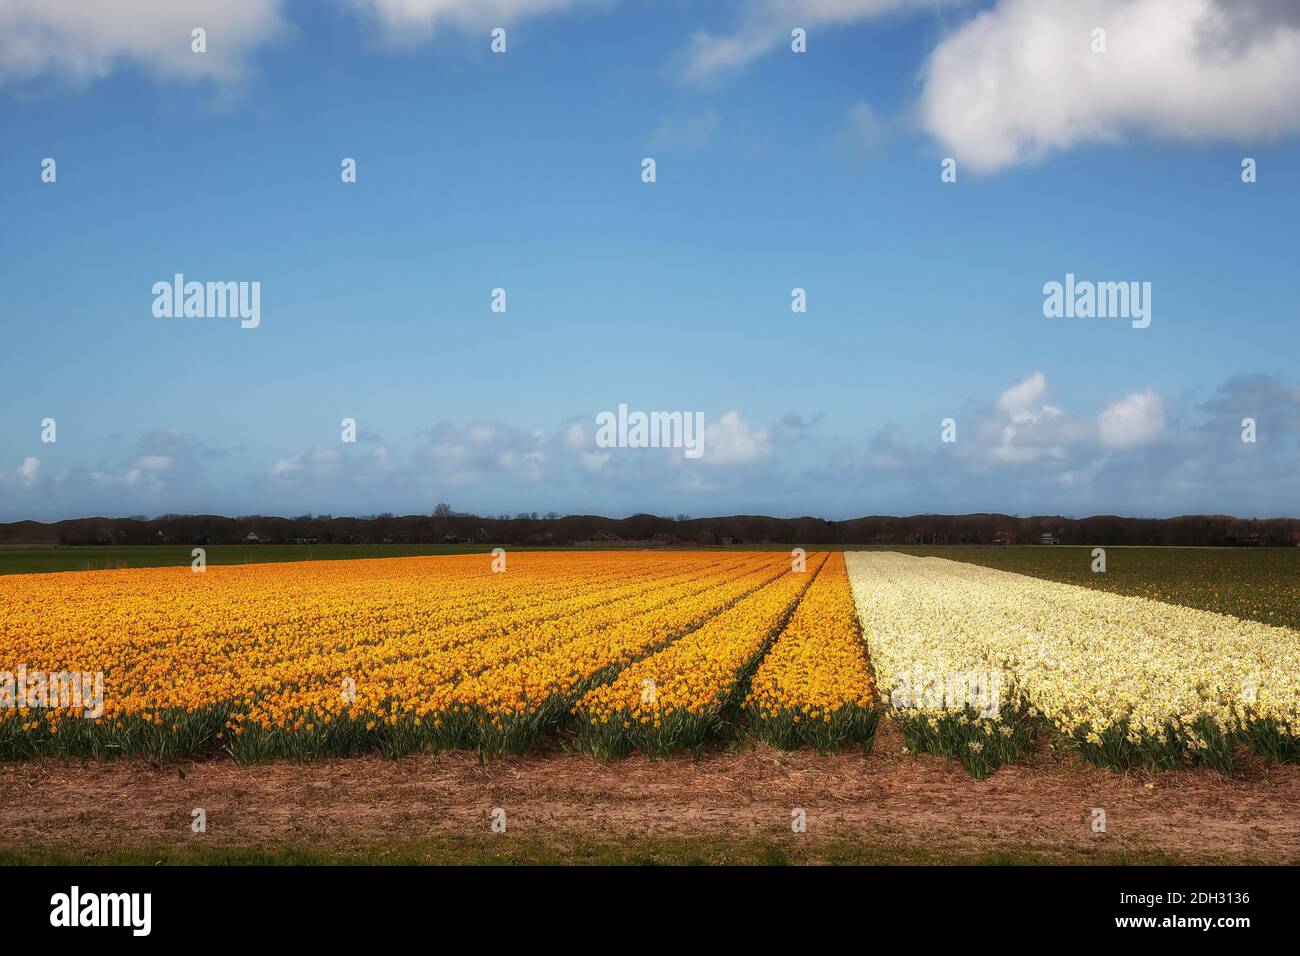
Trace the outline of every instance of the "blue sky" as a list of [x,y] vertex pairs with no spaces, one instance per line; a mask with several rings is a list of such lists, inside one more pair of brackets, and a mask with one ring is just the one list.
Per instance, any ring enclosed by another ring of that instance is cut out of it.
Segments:
[[[1300,339],[1293,278],[1300,189],[1300,16],[1270,0],[1221,7],[1211,0],[1088,0],[1077,5],[907,0],[757,0],[747,3],[388,0],[197,0],[181,12],[159,1],[49,4],[17,0],[0,14],[0,309],[0,520],[171,512],[364,514],[425,512],[442,500],[469,511],[821,515],[950,512],[1296,515],[1300,493]],[[155,317],[151,287],[180,271],[190,280],[261,282],[260,326],[244,330],[232,319]],[[1069,274],[1093,281],[1151,282],[1151,323],[1043,316],[1043,285]],[[703,413],[705,452],[596,446],[595,417],[618,407]],[[207,29],[207,53],[191,51],[191,26]],[[790,51],[791,28],[807,29],[807,53]],[[494,26],[507,29],[506,53],[489,51]],[[356,158],[357,183],[340,181],[342,158]],[[341,442],[341,419],[356,419],[358,442]],[[957,182],[940,182],[943,158],[957,159]],[[791,312],[792,288],[807,290],[807,312]],[[1258,181],[1242,183],[1242,157],[1257,161]],[[952,417],[957,442],[940,441],[940,420]],[[657,181],[641,181],[642,158],[655,158]],[[496,287],[507,290],[506,313],[489,309]],[[57,160],[56,182],[41,181],[43,158]],[[1244,417],[1256,419],[1257,441],[1241,441]],[[44,419],[56,420],[56,442],[41,441]]]

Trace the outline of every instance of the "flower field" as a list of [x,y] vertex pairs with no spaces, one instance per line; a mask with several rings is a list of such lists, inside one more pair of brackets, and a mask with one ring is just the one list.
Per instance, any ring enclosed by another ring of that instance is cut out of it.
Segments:
[[1025,750],[1030,720],[1040,718],[1057,740],[1098,764],[1123,769],[1137,762],[1169,768],[1190,760],[1230,771],[1234,744],[1240,740],[1273,759],[1293,759],[1300,754],[1300,632],[1187,607],[1113,594],[942,559],[859,552],[848,555],[851,582],[878,677],[889,691],[909,748],[947,753],[981,775]]
[[844,554],[839,552],[832,554],[754,676],[746,703],[756,736],[784,749],[806,743],[823,751],[834,750],[851,741],[870,747],[880,713],[848,580]]
[[[1107,767],[1207,765],[1229,772],[1240,744],[1276,761],[1300,759],[1300,631],[1176,604],[1020,575],[974,564],[881,551],[807,554],[806,570],[794,569],[789,551],[512,552],[502,574],[487,554],[226,566],[156,568],[0,576],[0,757],[227,754],[239,760],[472,750],[485,757],[526,750],[545,737],[562,736],[606,761],[635,749],[655,757],[748,733],[777,747],[870,747],[881,715],[889,714],[909,751],[941,753],[979,776],[1026,755],[1039,737]],[[98,675],[101,706],[59,697],[54,674]]]
[[717,729],[724,707],[739,700],[748,677],[828,557],[823,554],[813,556],[807,571],[797,573],[789,571],[679,641],[627,668],[613,681],[590,690],[574,707],[584,739],[597,757],[606,759],[620,755],[632,746],[652,755],[662,755],[682,747],[698,748]]
[[488,555],[210,568],[200,574],[184,568],[15,576],[1,578],[0,671],[104,673],[103,715],[86,720],[78,707],[0,707],[0,753],[4,755],[149,753],[164,757],[222,748],[239,758],[304,757],[371,751],[394,754],[463,745],[494,751],[523,747],[560,714],[576,692],[698,625],[790,569],[784,554],[603,553],[510,555],[507,573],[493,573]]
[[925,556],[946,558],[1085,587],[1190,607],[1300,630],[1300,548],[1108,547],[1106,573],[1093,573],[1091,547],[1060,545],[1047,547],[958,546],[902,547],[897,550]]

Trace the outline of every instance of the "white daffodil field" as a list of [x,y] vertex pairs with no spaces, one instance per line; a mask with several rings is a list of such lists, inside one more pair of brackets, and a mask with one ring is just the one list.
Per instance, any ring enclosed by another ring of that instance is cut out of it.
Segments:
[[1055,740],[1099,764],[1120,769],[1139,763],[1168,768],[1189,761],[1231,771],[1234,745],[1244,743],[1273,760],[1294,760],[1300,752],[1300,631],[1206,611],[1011,573],[949,560],[887,552],[851,552],[846,555],[853,592],[877,682],[910,750],[945,753],[981,776],[1022,754],[1030,744],[1033,727],[1044,726]]

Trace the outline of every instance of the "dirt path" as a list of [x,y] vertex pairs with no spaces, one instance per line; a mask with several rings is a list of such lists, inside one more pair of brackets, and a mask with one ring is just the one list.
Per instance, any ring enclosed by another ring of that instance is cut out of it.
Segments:
[[[487,834],[493,806],[506,809],[510,832],[562,844],[574,834],[588,840],[686,839],[892,844],[952,857],[1028,849],[1049,859],[1074,860],[1122,852],[1165,854],[1188,862],[1300,862],[1300,769],[1243,757],[1241,776],[1229,779],[1205,770],[1120,775],[1042,750],[1026,765],[1005,767],[983,782],[936,757],[903,755],[897,733],[885,726],[871,755],[784,753],[764,747],[653,762],[637,756],[603,767],[584,754],[553,752],[480,765],[472,755],[450,754],[391,761],[375,758],[239,766],[224,759],[159,767],[139,760],[100,763],[61,761],[0,765],[0,835],[8,846],[73,847],[92,855],[126,847],[192,847],[197,839],[212,847],[314,847],[337,853],[446,836]],[[208,832],[198,837],[189,830],[194,807],[207,811]],[[792,808],[806,811],[807,833],[796,836],[789,831]],[[1093,807],[1106,810],[1106,833],[1091,832]]]

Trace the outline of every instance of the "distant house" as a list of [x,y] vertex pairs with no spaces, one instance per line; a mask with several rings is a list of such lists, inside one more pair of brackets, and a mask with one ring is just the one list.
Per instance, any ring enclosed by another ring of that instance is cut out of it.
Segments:
[[1040,543],[1044,545],[1058,545],[1062,542],[1058,535],[1048,532],[1043,532],[1040,537]]
[[263,543],[264,539],[260,537],[254,532],[250,531],[243,540],[245,544],[258,544]]
[[1289,539],[1294,546],[1300,547],[1300,530],[1290,532]]
[[469,538],[462,536],[451,533],[448,533],[441,538],[441,543],[446,544],[470,544]]
[[1016,537],[1013,531],[999,531],[995,533],[994,540],[994,545],[1010,545],[1015,543]]
[[739,543],[737,538],[726,536],[720,537],[720,544],[723,546],[733,546]]

